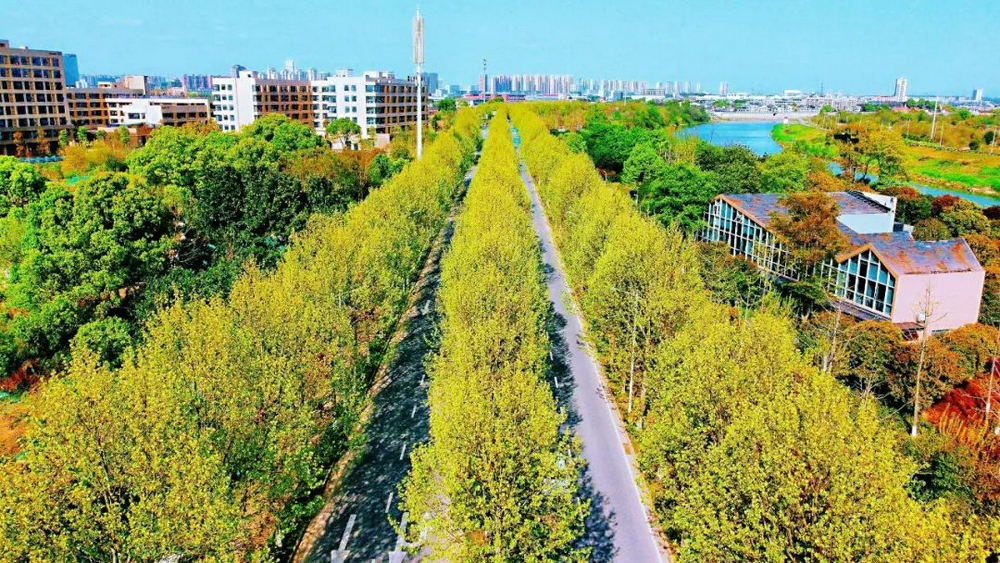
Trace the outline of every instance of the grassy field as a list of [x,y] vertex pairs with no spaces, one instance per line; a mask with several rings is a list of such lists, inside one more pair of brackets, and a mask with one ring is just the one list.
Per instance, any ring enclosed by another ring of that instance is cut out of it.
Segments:
[[794,147],[807,154],[814,156],[832,159],[836,158],[837,154],[836,147],[826,139],[826,131],[818,128],[799,124],[776,124],[772,129],[772,138],[784,147]]
[[991,155],[979,152],[963,151],[949,151],[923,146],[908,146],[904,161],[904,166],[913,181],[937,187],[945,187],[985,193],[1000,192],[1000,154]]
[[[1000,192],[1000,153],[993,155],[981,152],[944,150],[933,147],[907,144],[904,155],[904,166],[912,182],[934,187],[960,190],[991,195]],[[836,146],[827,142],[826,131],[815,127],[797,124],[782,125],[778,123],[772,130],[772,137],[784,147],[795,147],[808,154],[833,159],[837,157]]]

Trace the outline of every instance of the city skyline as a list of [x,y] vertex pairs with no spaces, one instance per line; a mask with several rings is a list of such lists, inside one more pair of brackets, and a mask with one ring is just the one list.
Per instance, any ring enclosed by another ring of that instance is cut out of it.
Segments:
[[[1000,69],[976,62],[989,47],[988,23],[1000,19],[1000,6],[956,1],[944,12],[928,1],[911,2],[904,14],[888,6],[870,6],[851,0],[833,10],[801,6],[787,0],[768,4],[708,2],[698,6],[636,5],[585,10],[559,0],[493,10],[488,25],[482,24],[484,7],[421,2],[427,21],[427,68],[449,84],[476,85],[483,57],[489,59],[489,74],[568,74],[578,78],[701,82],[707,91],[724,81],[732,92],[778,92],[789,89],[867,94],[891,94],[895,77],[907,76],[911,95],[966,95],[974,89],[984,89],[986,97],[1000,90]],[[385,70],[405,75],[410,68],[410,21],[414,3],[386,0],[369,5],[325,6],[317,2],[305,2],[301,11],[267,14],[267,3],[203,5],[181,0],[168,7],[121,7],[105,0],[96,0],[74,18],[73,30],[45,24],[44,5],[28,5],[9,11],[8,26],[0,27],[0,37],[17,44],[78,54],[82,74],[226,74],[232,64],[263,70],[294,58],[299,68]],[[817,33],[827,34],[836,29],[837,41],[813,41]],[[129,48],[142,42],[159,44],[157,49]],[[709,22],[702,25],[675,25],[680,21]],[[341,28],[345,21],[363,29]]]

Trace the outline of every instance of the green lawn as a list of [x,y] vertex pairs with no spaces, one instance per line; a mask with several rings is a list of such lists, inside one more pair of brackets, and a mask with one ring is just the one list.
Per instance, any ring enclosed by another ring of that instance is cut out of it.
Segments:
[[1000,154],[992,155],[967,151],[947,151],[925,146],[908,146],[904,163],[906,169],[915,181],[937,186],[964,189],[989,189],[1000,193]]
[[[934,146],[918,145],[907,145],[904,154],[904,166],[912,181],[934,187],[964,190],[983,193],[1000,192],[1000,154],[992,155],[980,152],[942,150]],[[806,154],[833,160],[837,158],[837,148],[827,140],[826,131],[818,128],[799,124],[776,124],[772,130],[772,137],[784,147],[797,149]]]
[[837,156],[836,146],[828,142],[825,131],[818,128],[799,124],[776,124],[772,129],[772,136],[774,140],[786,148],[793,148],[811,156],[833,159]]

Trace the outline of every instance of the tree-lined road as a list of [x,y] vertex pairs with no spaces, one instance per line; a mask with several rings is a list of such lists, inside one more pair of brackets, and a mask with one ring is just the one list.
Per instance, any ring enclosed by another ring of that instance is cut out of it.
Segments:
[[555,385],[572,385],[569,418],[583,445],[583,456],[587,463],[586,476],[594,513],[587,522],[589,542],[594,550],[593,559],[599,561],[613,560],[628,563],[655,563],[669,560],[651,526],[636,483],[631,459],[626,455],[625,446],[627,439],[619,416],[606,399],[606,391],[598,366],[585,345],[581,320],[578,314],[565,306],[565,297],[571,293],[536,189],[522,160],[520,173],[532,200],[532,223],[542,244],[543,260],[546,266],[548,291],[556,316],[565,321],[554,341],[561,337],[567,348],[564,360],[570,380]]
[[[393,562],[403,560],[402,541],[392,523],[404,519],[398,508],[397,487],[410,470],[410,453],[413,447],[427,439],[429,428],[425,359],[432,350],[431,334],[435,324],[434,311],[439,283],[441,257],[448,245],[453,228],[454,211],[431,251],[402,324],[403,328],[392,360],[378,383],[381,387],[374,395],[371,414],[365,430],[365,444],[339,477],[334,477],[333,494],[307,530],[294,558],[294,563]],[[474,165],[465,178],[466,189],[476,171]]]

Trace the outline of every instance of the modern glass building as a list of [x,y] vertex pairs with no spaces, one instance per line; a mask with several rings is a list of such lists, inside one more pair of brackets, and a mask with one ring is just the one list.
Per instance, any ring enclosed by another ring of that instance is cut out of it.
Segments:
[[[913,325],[928,301],[937,308],[932,330],[946,330],[978,321],[985,272],[964,239],[933,241],[915,241],[907,227],[895,222],[895,198],[860,192],[830,192],[840,210],[838,225],[850,242],[850,249],[819,267],[842,309],[861,319],[888,320],[905,327]],[[723,194],[709,204],[701,239],[726,244],[733,255],[745,258],[773,277],[796,281],[802,275],[791,266],[786,248],[768,228],[772,217],[786,212],[780,194]]]

